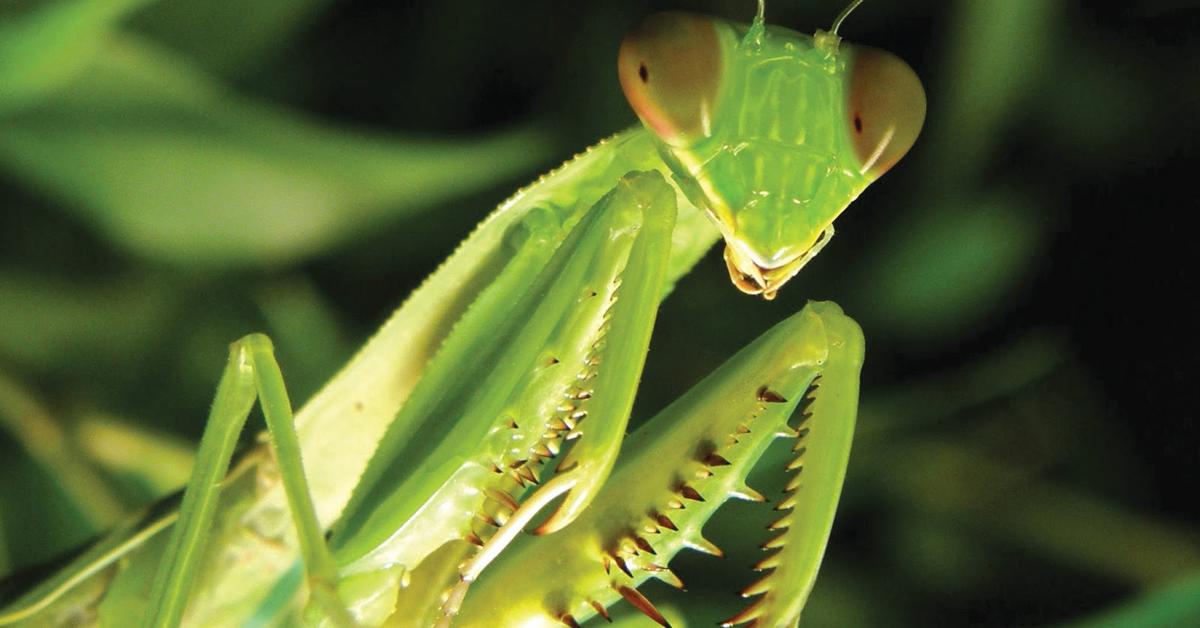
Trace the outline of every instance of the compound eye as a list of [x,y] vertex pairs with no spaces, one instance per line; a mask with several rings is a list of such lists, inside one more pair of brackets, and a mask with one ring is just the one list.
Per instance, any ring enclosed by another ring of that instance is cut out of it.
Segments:
[[919,78],[905,62],[889,52],[868,47],[853,46],[852,51],[849,80],[848,119],[852,141],[861,166],[861,172],[875,178],[887,171],[907,153],[917,138],[923,125],[926,108],[925,94]]
[[708,136],[721,74],[721,52],[715,24],[707,17],[681,12],[667,12],[650,16],[626,37],[619,50],[618,69],[621,86],[630,104],[642,121],[665,142],[679,146]]

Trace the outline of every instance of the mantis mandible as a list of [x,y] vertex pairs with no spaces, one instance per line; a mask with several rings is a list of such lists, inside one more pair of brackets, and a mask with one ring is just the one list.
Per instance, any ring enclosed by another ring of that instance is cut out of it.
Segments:
[[[190,481],[177,512],[151,512],[99,542],[59,573],[0,610],[0,625],[86,619],[108,625],[176,626],[298,621],[318,625],[577,625],[623,599],[665,626],[666,620],[636,588],[651,576],[678,585],[667,563],[683,547],[720,553],[699,531],[728,498],[765,499],[744,483],[747,473],[775,437],[797,438],[791,479],[762,569],[772,573],[744,593],[759,600],[726,623],[795,624],[824,552],[847,463],[864,345],[859,328],[834,305],[814,302],[758,339],[622,444],[660,299],[719,236],[734,286],[769,299],[830,241],[835,217],[911,148],[924,121],[924,93],[912,69],[887,52],[844,44],[836,31],[857,0],[825,31],[809,36],[764,24],[762,4],[749,27],[683,12],[653,15],[625,39],[618,56],[619,82],[643,125],[610,137],[517,193],[487,218],[321,392],[294,416],[269,339],[256,333],[233,344]],[[272,440],[229,467],[237,437],[256,399],[262,408]],[[515,577],[534,586],[507,587]]]

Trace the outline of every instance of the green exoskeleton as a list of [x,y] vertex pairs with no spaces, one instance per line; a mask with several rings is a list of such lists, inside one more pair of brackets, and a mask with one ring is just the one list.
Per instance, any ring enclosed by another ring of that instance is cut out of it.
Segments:
[[845,11],[831,32],[819,31],[813,38],[782,29],[764,28],[760,20],[748,28],[697,16],[671,12],[652,17],[624,41],[619,56],[620,82],[633,108],[655,137],[655,147],[686,199],[709,214],[726,241],[725,257],[733,283],[744,291],[770,298],[827,244],[833,233],[833,221],[867,186],[897,162],[911,148],[924,121],[925,94],[913,70],[891,53],[841,43],[836,31]]
[[[914,142],[924,117],[924,93],[912,70],[889,53],[843,44],[834,29],[811,36],[764,25],[760,14],[750,27],[678,12],[651,17],[620,46],[619,82],[644,126],[616,134],[515,194],[482,223],[321,392],[294,415],[268,339],[254,334],[233,344],[191,479],[177,512],[167,504],[118,530],[0,610],[0,624],[209,625],[274,624],[350,625],[575,626],[624,599],[664,625],[666,620],[636,588],[651,577],[678,584],[668,563],[683,548],[720,552],[700,535],[704,523],[728,498],[765,499],[746,485],[746,476],[772,439],[795,438],[796,460],[762,568],[772,572],[744,593],[760,598],[728,623],[795,625],[823,555],[846,468],[856,409],[864,342],[856,324],[830,303],[813,303],[772,329],[622,443],[660,299],[720,236],[734,285],[769,299],[830,240],[833,221],[862,190],[896,162]],[[228,470],[237,436],[256,399],[267,421],[271,443],[252,450]]]

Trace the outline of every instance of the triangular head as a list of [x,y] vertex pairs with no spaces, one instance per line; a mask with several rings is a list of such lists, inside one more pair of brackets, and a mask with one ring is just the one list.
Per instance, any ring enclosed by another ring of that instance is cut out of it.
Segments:
[[770,298],[826,244],[833,233],[833,220],[872,182],[894,165],[914,144],[925,118],[925,95],[919,79],[907,64],[887,51],[842,43],[837,34],[818,31],[813,37],[780,27],[766,27],[759,19],[749,27],[690,13],[672,12],[650,16],[623,41],[618,60],[620,83],[634,111],[656,137],[660,152],[689,200],[709,213],[726,240],[726,259],[732,280],[742,291]]

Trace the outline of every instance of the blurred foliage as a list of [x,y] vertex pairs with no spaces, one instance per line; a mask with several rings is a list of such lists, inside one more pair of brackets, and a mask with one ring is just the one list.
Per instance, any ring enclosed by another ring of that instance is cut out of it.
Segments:
[[[846,39],[890,49],[909,61],[925,81],[930,103],[925,134],[909,157],[839,218],[837,239],[774,303],[745,298],[730,287],[715,250],[664,304],[635,414],[649,416],[750,339],[812,298],[837,300],[864,325],[868,343],[860,433],[826,566],[805,615],[805,625],[1180,625],[1199,622],[1200,526],[1195,321],[1200,320],[1188,217],[1200,101],[1200,8],[1177,0],[1108,3],[1044,0],[867,2],[842,27]],[[18,0],[0,8],[0,574],[59,556],[181,481],[229,341],[256,329],[272,334],[296,401],[306,399],[489,209],[519,186],[586,145],[633,122],[617,88],[612,59],[624,31],[654,9],[681,8],[747,21],[754,8],[750,0],[458,2]],[[732,505],[710,527],[731,558],[680,557],[680,571],[694,595],[674,602],[696,626],[729,614],[763,534],[759,515]],[[841,1],[768,2],[768,20],[806,31],[829,25]],[[756,487],[768,495],[779,489],[768,459]]]

